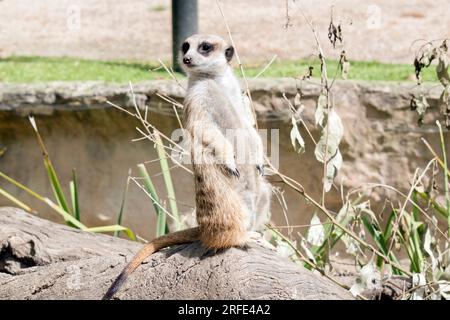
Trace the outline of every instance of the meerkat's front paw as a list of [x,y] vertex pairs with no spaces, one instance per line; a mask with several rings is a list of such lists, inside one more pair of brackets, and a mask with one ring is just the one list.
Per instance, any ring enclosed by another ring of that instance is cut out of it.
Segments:
[[239,179],[240,175],[240,173],[236,166],[224,165],[224,168],[227,174],[231,176],[233,176]]

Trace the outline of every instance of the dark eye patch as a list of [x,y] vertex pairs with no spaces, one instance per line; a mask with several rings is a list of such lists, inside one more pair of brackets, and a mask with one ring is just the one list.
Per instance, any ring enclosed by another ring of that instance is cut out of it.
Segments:
[[203,42],[199,45],[198,49],[199,53],[204,54],[202,55],[207,55],[209,53],[214,50],[214,45],[210,43],[206,42]]
[[190,47],[189,43],[188,42],[184,42],[182,45],[182,50],[183,54],[186,54]]

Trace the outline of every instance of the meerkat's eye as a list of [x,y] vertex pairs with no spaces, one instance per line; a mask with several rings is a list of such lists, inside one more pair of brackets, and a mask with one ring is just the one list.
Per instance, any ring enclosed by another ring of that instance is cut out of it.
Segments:
[[213,45],[209,43],[205,42],[204,42],[199,45],[199,51],[201,51],[203,53],[208,53],[213,50]]
[[183,54],[186,54],[190,47],[189,43],[188,42],[184,42],[182,45],[182,50]]

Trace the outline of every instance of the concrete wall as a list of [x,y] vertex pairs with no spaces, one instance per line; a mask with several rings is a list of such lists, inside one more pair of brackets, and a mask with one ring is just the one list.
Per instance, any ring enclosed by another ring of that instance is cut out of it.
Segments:
[[[105,103],[107,99],[122,106],[132,107],[127,85],[111,85],[95,82],[80,83],[59,83],[24,85],[0,85],[0,148],[6,148],[6,152],[0,158],[0,170],[41,194],[53,197],[35,136],[26,116],[33,113],[57,171],[68,195],[72,167],[77,169],[83,222],[91,226],[114,223],[119,210],[123,190],[129,167],[137,175],[136,164],[155,159],[157,154],[149,141],[130,142],[140,136],[135,127],[139,125],[137,120]],[[436,101],[439,95],[437,88],[429,92],[432,108],[425,119],[425,126],[417,127],[417,115],[408,109],[412,84],[374,84],[338,81],[335,85],[335,106],[344,123],[345,133],[341,146],[344,159],[344,165],[336,180],[337,185],[343,184],[345,189],[359,187],[366,183],[384,183],[406,191],[417,167],[424,167],[431,158],[420,139],[423,135],[438,150],[438,133],[433,125],[438,116]],[[314,159],[314,147],[304,131],[307,152],[300,156],[292,150],[289,135],[290,129],[289,110],[282,96],[283,91],[290,98],[297,92],[293,80],[261,79],[250,83],[261,127],[280,129],[280,170],[303,184],[307,192],[317,199],[321,196],[322,165]],[[174,83],[163,81],[155,81],[134,85],[138,103],[149,105],[152,111],[149,116],[150,121],[167,135],[178,125],[171,108],[156,96],[156,92],[163,92],[181,102],[184,91]],[[145,237],[153,236],[155,217],[151,202],[139,188],[131,184],[123,223]],[[292,191],[286,189],[285,194],[289,211],[289,221],[292,225],[308,223],[314,208]],[[191,212],[193,204],[192,177],[181,169],[173,169],[177,197],[181,211]],[[39,211],[39,215],[61,222],[60,217],[44,205],[2,180],[0,186]],[[318,86],[304,85],[304,120],[312,125],[316,98],[320,92]],[[156,187],[164,199],[166,194],[158,162],[147,163],[148,171],[155,176]],[[399,198],[377,188],[371,195],[374,209],[383,207],[386,196],[395,201]],[[337,211],[341,205],[340,191],[332,190],[327,196],[327,205]],[[272,207],[275,222],[282,225],[286,224],[280,207],[275,200]],[[0,205],[10,204],[5,198],[0,197]],[[271,178],[274,185],[283,187],[275,178]],[[312,130],[313,135],[318,135],[318,131]],[[450,137],[446,131],[447,142]]]

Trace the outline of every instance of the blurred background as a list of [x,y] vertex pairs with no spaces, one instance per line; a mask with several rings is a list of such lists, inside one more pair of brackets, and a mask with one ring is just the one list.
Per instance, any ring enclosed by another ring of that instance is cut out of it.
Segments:
[[[33,113],[65,194],[69,197],[72,169],[76,168],[81,217],[82,222],[90,226],[113,224],[117,221],[129,170],[137,177],[136,163],[145,163],[163,205],[169,210],[170,199],[154,145],[148,141],[130,141],[140,137],[135,128],[139,123],[127,114],[111,107],[106,99],[128,108],[134,106],[129,94],[128,81],[133,83],[140,107],[150,106],[149,121],[168,136],[179,124],[171,105],[156,95],[161,92],[181,103],[184,94],[161,65],[161,61],[170,68],[172,61],[172,5],[170,0],[38,0],[0,0],[0,171],[39,193],[52,198],[53,192],[36,138],[27,116]],[[337,73],[337,62],[343,49],[351,63],[349,80],[337,79],[335,106],[343,121],[346,132],[340,147],[345,162],[325,200],[332,210],[338,211],[345,201],[342,191],[360,187],[367,183],[389,184],[407,193],[416,168],[425,166],[432,157],[419,138],[425,136],[437,150],[439,146],[439,135],[433,125],[438,113],[437,107],[424,119],[425,127],[417,127],[417,115],[409,110],[410,95],[415,89],[413,62],[417,48],[424,40],[450,38],[450,6],[447,0],[403,1],[374,0],[370,1],[344,0],[340,1],[222,0],[221,4],[238,52],[249,78],[261,128],[280,129],[279,150],[280,171],[300,181],[315,199],[321,198],[323,167],[314,159],[314,145],[307,139],[306,154],[298,154],[291,145],[290,136],[291,127],[289,106],[283,98],[282,93],[292,100],[298,91],[298,80],[311,65],[315,66],[313,77],[318,77],[318,55],[313,34],[302,14],[312,20],[328,61],[331,75]],[[150,199],[135,183],[130,183],[121,223],[147,239],[155,234],[156,214]],[[287,216],[275,196],[272,208],[274,222],[279,225],[304,225],[310,222],[314,208],[294,192],[273,181],[286,200]],[[198,32],[217,34],[228,39],[226,25],[215,1],[198,0]],[[184,170],[174,167],[171,172],[178,208],[182,214],[191,214],[194,207],[192,177]],[[40,216],[63,222],[61,215],[13,184],[0,180],[0,187],[37,211]],[[314,126],[314,110],[319,90],[314,84],[304,83],[305,122]],[[374,190],[366,196],[375,201],[372,207],[378,214],[399,198],[385,190]],[[328,30],[331,18],[342,28],[343,41],[333,48],[328,39]],[[435,107],[440,94],[431,82],[429,92],[431,105]],[[426,82],[437,81],[433,71],[425,70],[423,76]],[[10,198],[0,197],[0,205],[12,205]],[[271,62],[270,67],[257,79],[252,79]],[[320,132],[313,127],[312,133],[316,138]],[[184,75],[176,74],[183,83]]]
[[[255,63],[270,60],[275,53],[280,59],[296,59],[308,57],[313,53],[314,41],[310,30],[300,13],[300,9],[311,18],[318,30],[327,30],[330,20],[331,6],[334,5],[335,22],[341,22],[349,57],[356,60],[411,63],[411,44],[418,39],[427,39],[431,35],[448,38],[450,26],[448,1],[443,0],[405,1],[389,1],[385,0],[363,1],[346,0],[338,1],[303,1],[289,2],[290,28],[286,29],[286,0],[243,1],[223,0],[222,5],[241,57],[245,63]],[[113,2],[105,0],[76,0],[70,1],[34,0],[1,0],[0,5],[0,48],[2,57],[15,55],[60,57],[64,56],[104,60],[132,60],[153,62],[158,59],[171,60],[171,0],[118,0]],[[216,34],[227,37],[224,23],[215,1],[198,0],[198,20],[199,32]],[[327,39],[327,32],[319,32],[319,38],[324,44]]]

